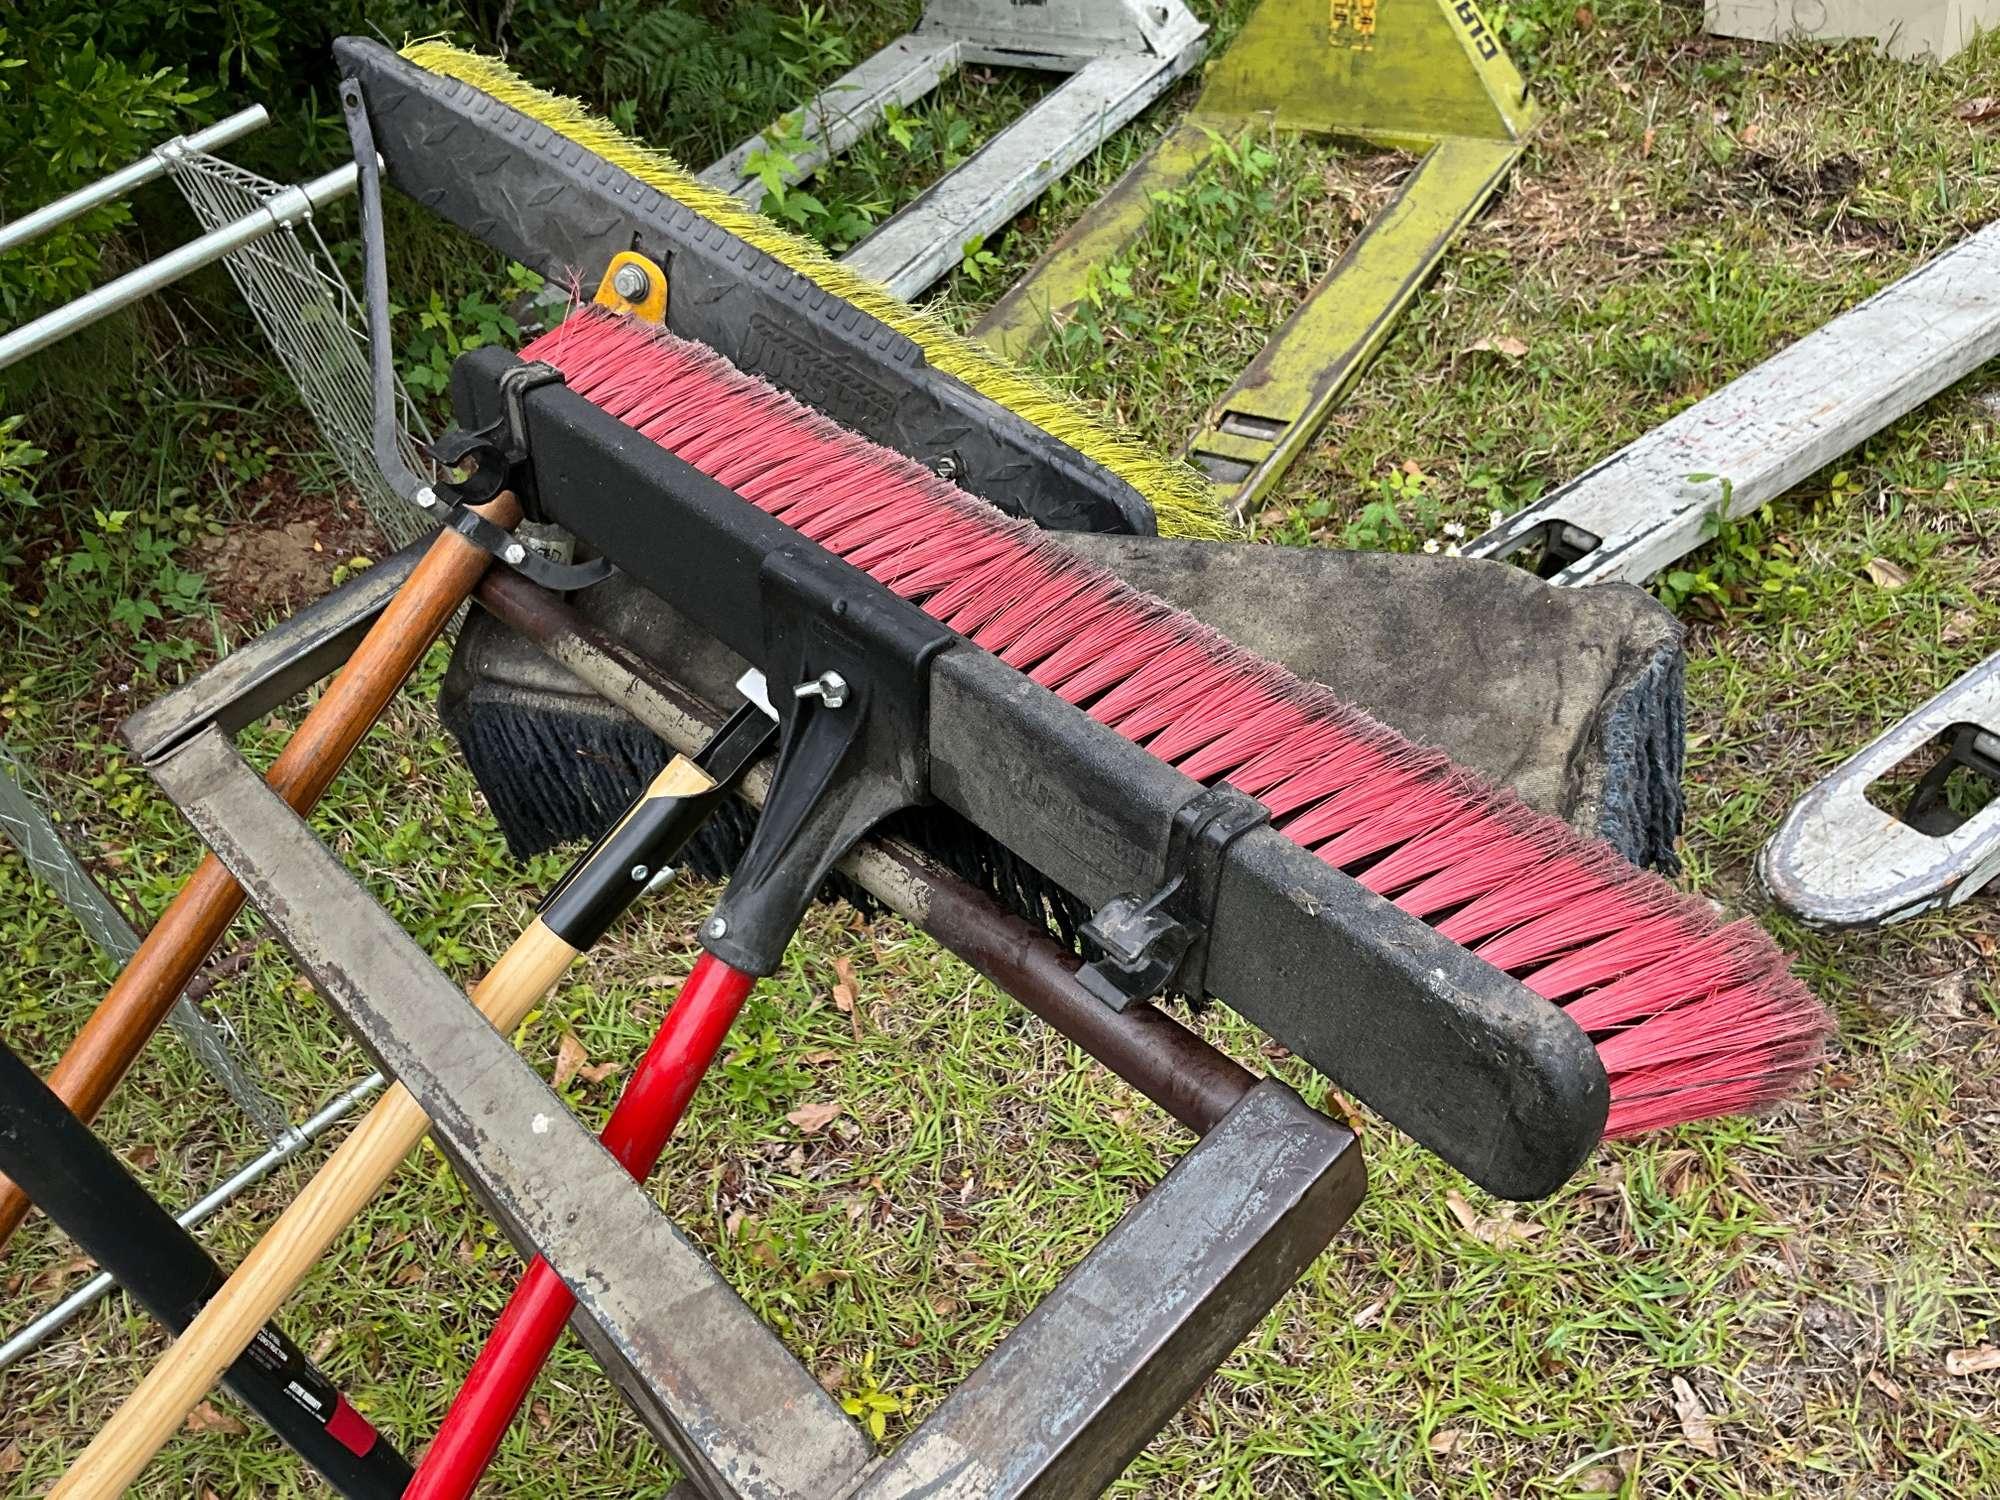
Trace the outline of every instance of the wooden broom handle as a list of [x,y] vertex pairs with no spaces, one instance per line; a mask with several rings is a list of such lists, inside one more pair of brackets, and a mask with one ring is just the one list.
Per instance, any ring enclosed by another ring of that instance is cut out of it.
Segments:
[[[400,1083],[391,1087],[175,1341],[49,1495],[118,1497],[123,1494],[333,1241],[358,1216],[426,1133],[428,1118],[409,1092]],[[566,970],[576,953],[536,920],[473,992],[475,1002],[500,1030],[512,1030]]]
[[[107,1423],[49,1496],[113,1498],[129,1487],[337,1237],[362,1212],[425,1133],[429,1122],[414,1098],[399,1083],[390,1089],[303,1190]],[[512,1032],[575,960],[576,951],[536,919],[471,994],[480,1012],[502,1033]],[[684,757],[675,757],[648,788],[648,797],[697,795],[713,788],[714,781]]]
[[[300,814],[312,808],[442,629],[470,595],[491,562],[490,555],[454,531],[441,532],[265,774],[267,784]],[[220,861],[209,853],[153,927],[47,1079],[50,1087],[82,1120],[91,1121],[244,905],[244,893]],[[10,1180],[0,1174],[0,1248],[31,1207],[27,1196]],[[520,518],[515,497],[505,492],[477,510],[490,521],[510,529]]]

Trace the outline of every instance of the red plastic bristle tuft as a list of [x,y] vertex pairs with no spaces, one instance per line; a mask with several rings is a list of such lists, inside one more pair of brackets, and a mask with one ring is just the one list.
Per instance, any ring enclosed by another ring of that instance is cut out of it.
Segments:
[[1822,1008],[1787,971],[1781,953],[1753,924],[1720,925],[1702,905],[1355,710],[1051,542],[904,457],[879,448],[695,345],[599,309],[585,308],[522,352],[560,368],[570,388],[924,609],[1074,705],[1205,784],[1227,783],[1264,802],[1289,837],[1565,1008],[1596,1040],[1612,1086],[1607,1136],[1623,1136],[1768,1104],[1793,1090],[1818,1061],[1829,1026]]

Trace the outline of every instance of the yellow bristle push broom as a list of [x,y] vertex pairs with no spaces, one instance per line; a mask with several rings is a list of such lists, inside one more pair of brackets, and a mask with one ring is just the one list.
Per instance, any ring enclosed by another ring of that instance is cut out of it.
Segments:
[[832,258],[821,246],[784,228],[728,194],[706,184],[666,153],[632,140],[577,102],[539,89],[501,62],[433,39],[406,47],[401,55],[429,72],[463,82],[580,146],[790,269],[820,290],[911,340],[928,364],[1014,414],[1136,490],[1152,508],[1160,535],[1219,539],[1233,534],[1207,480],[1188,465],[1163,459],[1089,414],[1074,398],[1030,374],[985,345],[959,333],[935,313],[914,307]]

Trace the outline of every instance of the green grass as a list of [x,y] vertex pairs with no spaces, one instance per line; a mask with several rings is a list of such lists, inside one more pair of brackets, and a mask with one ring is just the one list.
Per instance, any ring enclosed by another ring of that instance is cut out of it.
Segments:
[[[1962,1496],[2000,1492],[1994,1376],[1950,1376],[1947,1353],[2000,1339],[2000,1048],[1993,897],[1879,934],[1830,937],[1771,922],[1842,1023],[1837,1056],[1811,1096],[1764,1119],[1701,1126],[1601,1152],[1560,1197],[1516,1214],[1534,1233],[1490,1248],[1459,1226],[1447,1193],[1485,1219],[1504,1211],[1378,1121],[1361,1115],[1371,1192],[1349,1228],[1131,1468],[1121,1495]],[[1532,499],[2000,212],[2000,134],[1953,119],[1954,104],[1991,89],[2000,45],[1926,72],[1839,50],[1744,47],[1702,37],[1697,6],[1614,0],[1584,29],[1572,5],[1514,5],[1501,23],[1549,113],[1508,194],[1468,232],[1329,427],[1255,520],[1272,541],[1416,548]],[[653,1191],[820,1378],[903,1436],[1170,1164],[1188,1138],[1151,1107],[905,926],[816,911],[779,977],[760,989]],[[1755,909],[1750,859],[1794,799],[1855,747],[2000,644],[2000,419],[1990,372],[1954,389],[1689,558],[1666,588],[1690,629],[1687,887]],[[80,847],[133,908],[156,913],[194,861],[195,840],[114,746],[115,721],[262,621],[227,576],[181,593],[211,523],[269,525],[306,513],[344,540],[354,523],[272,371],[198,350],[134,370],[136,403],[44,398],[26,431],[57,463],[11,543],[0,665],[0,733],[45,766]],[[1400,159],[1270,139],[1165,212],[1093,309],[1042,355],[1045,367],[1171,446],[1333,259]],[[513,1253],[429,1150],[291,1302],[284,1322],[389,1433],[412,1448],[432,1430],[517,1270]],[[470,981],[522,923],[559,862],[511,865],[430,710],[441,652],[328,796],[315,824],[448,971]],[[150,1322],[116,1298],[1,1380],[0,1469],[12,1494],[44,1489],[162,1347]],[[659,1017],[712,892],[688,886],[647,906],[523,1030],[529,1057],[549,1068],[565,1029],[618,1072],[565,1093],[595,1123]],[[496,1493],[663,1494],[668,1468],[585,1354],[566,1344],[495,1466]],[[258,1145],[173,1040],[159,1042],[104,1116],[103,1133],[169,1202],[183,1202]],[[70,921],[0,855],[1,1007],[11,1045],[46,1067],[111,977]],[[246,922],[250,964],[212,992],[296,1118],[366,1069],[277,947]],[[942,294],[968,321],[1164,124],[1184,89],[955,276]],[[148,1472],[148,1495],[307,1490],[301,1467],[256,1430],[183,1434]],[[10,1325],[81,1274],[65,1241],[37,1223],[0,1266]],[[981,138],[1021,102],[1006,76],[964,79],[912,116],[931,141]],[[922,173],[876,141],[812,189],[832,210],[905,201]],[[204,1234],[220,1260],[236,1261],[311,1169],[282,1172]],[[1220,1010],[1201,1023],[1218,1043],[1339,1112],[1324,1084]],[[456,302],[500,282],[439,239],[398,280]],[[1716,1419],[1716,1453],[1692,1445],[1676,1412],[1676,1377]],[[814,1102],[843,1106],[832,1126],[805,1136],[782,1117]],[[115,602],[145,596],[162,617],[106,626]],[[834,1006],[835,961],[852,966],[858,1015]],[[1880,557],[1911,580],[1887,590],[1865,572]],[[245,743],[269,756],[282,731],[263,725]]]

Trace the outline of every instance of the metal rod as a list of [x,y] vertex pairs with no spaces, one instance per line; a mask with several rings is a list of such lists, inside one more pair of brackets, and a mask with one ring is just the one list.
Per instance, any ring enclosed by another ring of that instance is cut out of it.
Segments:
[[354,156],[363,256],[363,295],[372,395],[371,448],[379,475],[394,493],[444,518],[448,507],[438,511],[436,494],[410,466],[404,452],[396,398],[385,234],[381,201],[381,159],[376,150],[365,99],[358,82],[349,77],[341,87],[343,112]]
[[[0,828],[17,846],[33,873],[49,885],[98,947],[122,969],[139,948],[139,936],[66,845],[50,816],[42,809],[30,771],[0,743]],[[280,1142],[290,1130],[283,1111],[237,1060],[231,1041],[185,996],[176,1001],[168,1019],[192,1055],[218,1082],[272,1144]]]
[[351,163],[276,195],[259,210],[188,243],[0,337],[0,370],[91,324],[171,284],[270,233],[306,219],[317,210],[353,192],[358,169]]
[[[1170,1017],[1152,1008],[1136,1006],[1120,1016],[1089,994],[1074,977],[1075,959],[1043,934],[905,844],[878,837],[860,844],[840,868],[891,909],[911,920],[1188,1127],[1205,1133],[1233,1108],[1257,1081],[1252,1074]],[[695,695],[591,624],[557,597],[509,571],[492,570],[474,595],[484,607],[547,651],[555,660],[680,751],[699,744],[712,731],[716,716]],[[766,781],[759,770],[745,778],[743,794],[759,803]]]
[[[190,1231],[295,1156],[384,1085],[383,1075],[377,1071],[353,1086],[260,1156],[251,1161],[177,1216],[177,1223]],[[108,1274],[100,1273],[34,1319],[0,1346],[0,1370],[7,1369],[103,1297],[115,1284]]]
[[168,172],[172,158],[185,152],[209,153],[265,126],[270,117],[262,105],[253,105],[234,113],[190,136],[174,136],[139,160],[45,206],[0,225],[0,253],[12,250],[95,208],[122,197]]

